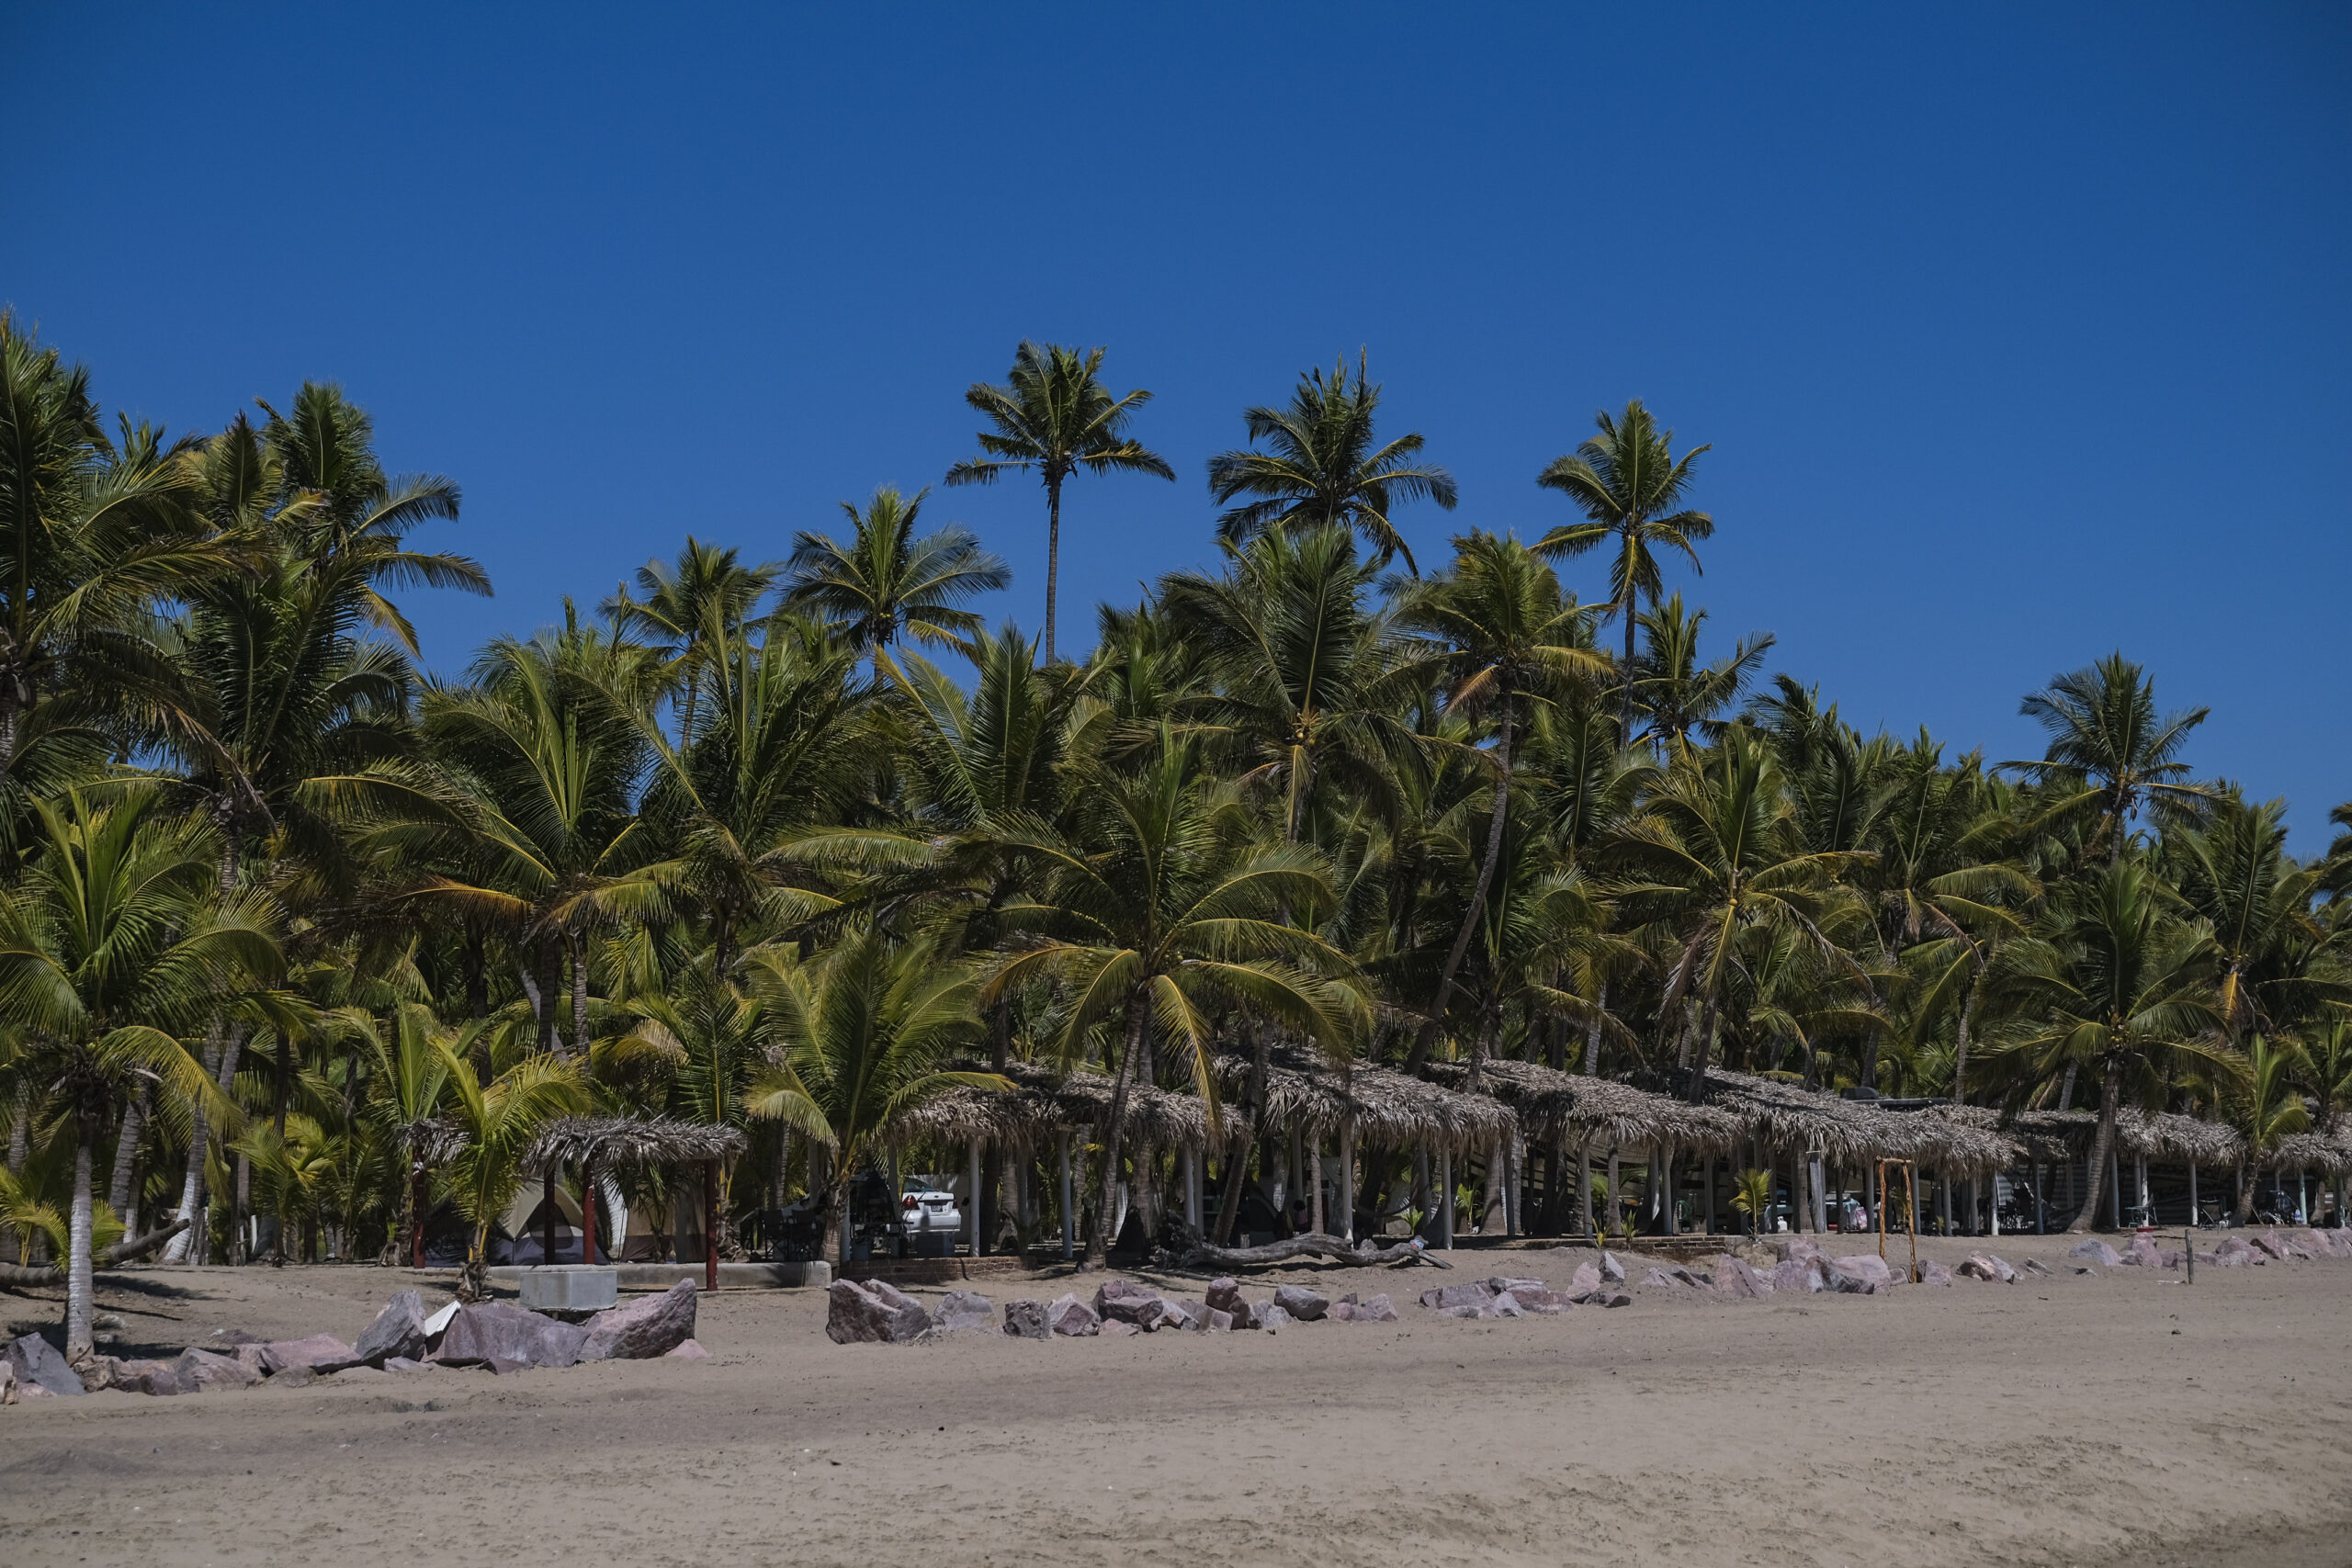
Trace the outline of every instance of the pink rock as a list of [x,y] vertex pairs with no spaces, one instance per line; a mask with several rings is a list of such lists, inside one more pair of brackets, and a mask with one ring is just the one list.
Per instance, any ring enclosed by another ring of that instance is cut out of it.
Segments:
[[1776,1287],[1775,1279],[1766,1277],[1744,1260],[1729,1254],[1718,1256],[1712,1275],[1713,1287],[1717,1293],[1736,1299],[1759,1300],[1770,1294]]
[[704,1360],[709,1359],[709,1354],[695,1339],[689,1337],[662,1354],[663,1359],[677,1359],[686,1360]]

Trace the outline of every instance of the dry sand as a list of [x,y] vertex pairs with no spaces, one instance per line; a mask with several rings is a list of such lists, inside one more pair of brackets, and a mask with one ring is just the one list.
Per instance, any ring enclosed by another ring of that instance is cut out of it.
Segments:
[[[1286,1271],[1329,1292],[1390,1291],[1404,1322],[1300,1325],[1279,1333],[1031,1342],[976,1336],[928,1346],[834,1346],[824,1337],[821,1292],[724,1292],[701,1304],[706,1362],[613,1363],[509,1376],[428,1371],[376,1382],[156,1399],[111,1393],[0,1409],[0,1562],[6,1564],[746,1563],[1178,1563],[2171,1564],[2335,1568],[2351,1562],[2352,1261],[2321,1260],[2178,1277],[2132,1269],[2073,1275],[2058,1238],[2002,1238],[2002,1256],[2046,1259],[2058,1278],[1743,1303],[1635,1289],[1631,1308],[1500,1323],[1443,1320],[1410,1303],[1430,1284],[1499,1272],[1566,1281],[1579,1253],[1458,1252],[1456,1271]],[[358,1331],[405,1273],[356,1267],[117,1275],[101,1305],[129,1316],[127,1345],[170,1351],[225,1326],[267,1336]],[[54,1316],[46,1300],[0,1294],[13,1333]],[[1045,1280],[980,1284],[994,1300],[1072,1288]],[[1957,1262],[1965,1247],[1928,1242],[1928,1254]]]

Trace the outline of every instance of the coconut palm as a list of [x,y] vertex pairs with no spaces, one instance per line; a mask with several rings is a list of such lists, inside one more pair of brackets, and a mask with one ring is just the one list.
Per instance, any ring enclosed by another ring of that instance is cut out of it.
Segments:
[[748,622],[783,569],[778,563],[744,566],[739,549],[708,545],[689,535],[673,564],[651,559],[635,572],[635,593],[624,586],[599,608],[622,631],[646,640],[670,660],[670,675],[683,686],[677,712],[681,749],[691,744],[695,734],[699,691],[707,663],[735,631]]
[[801,531],[782,581],[786,606],[834,626],[859,652],[880,653],[906,636],[926,643],[967,649],[982,617],[960,605],[981,593],[1001,590],[1011,582],[1011,571],[1000,558],[981,548],[969,531],[955,524],[917,538],[913,533],[927,490],[910,498],[888,485],[877,489],[866,509],[841,503],[854,530],[847,546],[825,536]]
[[1022,342],[1005,386],[976,382],[966,393],[967,403],[993,425],[975,436],[984,455],[955,464],[944,478],[949,486],[992,483],[1007,470],[1035,468],[1047,492],[1049,529],[1044,655],[1049,663],[1055,660],[1061,491],[1066,481],[1080,466],[1097,474],[1119,471],[1149,473],[1172,480],[1175,474],[1165,460],[1126,434],[1131,416],[1151,400],[1151,392],[1138,389],[1115,397],[1099,380],[1106,349],[1083,350]]
[[1556,458],[1538,475],[1538,486],[1560,491],[1585,513],[1586,521],[1552,529],[1534,547],[1546,557],[1573,558],[1603,546],[1611,547],[1609,612],[1623,627],[1620,736],[1630,742],[1634,723],[1636,615],[1643,600],[1655,601],[1663,587],[1659,553],[1679,548],[1696,570],[1702,570],[1694,544],[1712,537],[1714,525],[1710,514],[1683,506],[1698,457],[1711,447],[1702,445],[1677,457],[1672,454],[1673,431],[1659,432],[1651,412],[1636,398],[1615,418],[1604,410],[1595,415],[1600,433],[1570,455]]
[[2089,1197],[2069,1228],[2086,1232],[2095,1222],[2119,1114],[2127,1095],[2142,1099],[2163,1082],[2166,1068],[2206,1064],[2234,1069],[2236,1055],[2218,1038],[2221,1020],[2213,985],[2215,956],[2210,935],[2180,915],[2177,899],[2137,856],[2116,861],[2094,879],[2060,889],[2049,935],[2017,953],[2015,986],[2038,1004],[1997,1050],[2024,1059],[2034,1083],[2049,1082],[2069,1065],[2091,1069],[2101,1083],[2101,1104],[2089,1161]]
[[1513,744],[1532,705],[1546,703],[1576,682],[1591,680],[1607,667],[1589,647],[1589,613],[1563,593],[1555,573],[1515,538],[1477,531],[1457,537],[1452,570],[1410,595],[1398,618],[1417,643],[1420,665],[1442,681],[1449,712],[1491,721],[1495,745],[1488,760],[1495,777],[1484,854],[1463,917],[1408,1063],[1418,1066],[1442,1028],[1459,969],[1477,927],[1498,863],[1512,782]]
[[374,1060],[372,1113],[400,1155],[401,1172],[399,1215],[390,1247],[393,1256],[421,1268],[424,1255],[426,1179],[433,1166],[448,1152],[453,1134],[441,1118],[449,1080],[446,1050],[457,1038],[426,1003],[412,1001],[399,1005],[385,1024],[371,1034]]
[[2151,803],[2196,810],[2211,799],[2211,790],[2190,780],[2188,765],[2179,760],[2189,735],[2209,715],[2205,707],[2158,716],[2151,679],[2117,651],[2091,667],[2055,677],[2050,686],[2026,696],[2018,711],[2040,723],[2051,736],[2043,761],[2005,763],[2052,787],[2054,797],[2045,815],[2063,818],[2096,808],[2092,844],[2106,840],[2110,865],[2122,860],[2133,817]]
[[1250,497],[1219,516],[1218,536],[1230,543],[1242,542],[1272,527],[1340,526],[1361,536],[1381,566],[1400,554],[1417,574],[1417,564],[1392,515],[1398,502],[1427,498],[1450,512],[1459,501],[1455,480],[1445,468],[1409,461],[1423,450],[1425,437],[1412,433],[1379,444],[1374,423],[1382,388],[1370,382],[1362,353],[1352,378],[1340,359],[1328,381],[1317,367],[1303,374],[1286,408],[1253,407],[1243,413],[1249,438],[1263,446],[1228,451],[1209,459],[1208,477],[1212,496],[1221,505]]
[[831,1150],[830,1168],[818,1196],[825,1219],[825,1256],[846,1261],[844,1217],[846,1191],[896,1118],[952,1088],[1010,1089],[1001,1076],[951,1067],[952,1054],[978,1043],[975,978],[967,966],[945,961],[927,941],[896,945],[870,928],[852,935],[819,959],[802,964],[776,946],[746,955],[747,990],[758,1006],[770,1044],[770,1067],[747,1086],[742,1104],[751,1116],[779,1121],[807,1134]]
[[1702,665],[1699,646],[1701,631],[1708,616],[1704,610],[1686,611],[1679,592],[1639,617],[1646,643],[1634,677],[1637,707],[1649,715],[1647,736],[1659,743],[1679,747],[1694,732],[1712,739],[1728,727],[1728,716],[1739,702],[1750,679],[1777,641],[1770,633],[1753,634],[1740,640],[1728,656]]
[[1220,1117],[1211,1055],[1216,1011],[1231,1008],[1287,1027],[1338,1058],[1347,1057],[1364,1021],[1361,998],[1330,977],[1346,972],[1348,960],[1321,938],[1284,923],[1282,912],[1330,902],[1333,893],[1323,858],[1303,845],[1253,845],[1241,833],[1234,791],[1200,776],[1195,744],[1169,735],[1154,756],[1132,773],[1095,773],[1079,794],[1075,829],[1066,835],[1043,823],[1007,825],[997,835],[1043,868],[1035,906],[1020,914],[1033,934],[1005,955],[985,982],[980,1000],[989,1006],[1031,983],[1057,985],[1069,999],[1051,1051],[1065,1063],[1082,1059],[1093,1031],[1115,1022],[1120,1033],[1090,1258],[1100,1263],[1109,1245],[1128,1096],[1155,1030],[1178,1043],[1188,1075],[1216,1122]]
[[2301,867],[2286,854],[2285,800],[2249,806],[2232,793],[2215,793],[2205,823],[2167,835],[2162,844],[2177,886],[2190,910],[2208,923],[2221,965],[2219,1010],[2233,1040],[2257,1030],[2278,1035],[2333,1003],[2352,1000],[2340,974],[2314,973],[2303,960],[2325,938],[2311,908],[2323,872],[2318,866]]
[[443,1194],[470,1225],[466,1260],[458,1293],[462,1300],[479,1300],[487,1292],[487,1252],[491,1228],[516,1193],[528,1147],[553,1120],[586,1111],[591,1100],[577,1064],[543,1052],[526,1054],[502,1064],[494,1052],[487,1082],[469,1048],[481,1030],[470,1025],[455,1038],[432,1042],[447,1076],[442,1115],[456,1143],[438,1172]]
[[181,1040],[218,1010],[236,1004],[277,974],[280,964],[273,914],[258,897],[219,897],[207,845],[191,825],[162,818],[153,791],[139,791],[103,806],[77,792],[36,807],[41,829],[40,859],[15,888],[0,889],[0,1021],[19,1036],[28,1077],[70,1126],[74,1149],[66,1323],[66,1354],[78,1362],[92,1354],[92,1156],[94,1148],[142,1084],[207,1111],[216,1125],[230,1124],[236,1113]]
[[1690,1100],[1702,1098],[1721,1008],[1730,987],[1742,933],[1758,925],[1799,935],[1826,957],[1842,953],[1828,923],[1852,905],[1838,881],[1870,859],[1865,852],[1809,848],[1770,746],[1742,726],[1730,730],[1712,752],[1676,759],[1647,814],[1627,826],[1615,846],[1629,869],[1619,891],[1630,905],[1666,922],[1679,950],[1657,1014],[1663,1028],[1675,1019],[1680,999],[1690,996],[1702,1009],[1687,1082]]
[[2222,1095],[2222,1103],[2245,1141],[2245,1155],[2238,1168],[2236,1203],[2238,1215],[2249,1219],[2254,1213],[2256,1171],[2272,1156],[2281,1140],[2309,1129],[2312,1121],[2303,1092],[2312,1062],[2293,1041],[2275,1041],[2256,1033],[2245,1040],[2244,1066]]

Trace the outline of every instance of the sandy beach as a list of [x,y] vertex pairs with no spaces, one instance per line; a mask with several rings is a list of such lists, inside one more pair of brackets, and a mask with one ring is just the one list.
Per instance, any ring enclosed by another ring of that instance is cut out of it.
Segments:
[[[2352,1562],[2352,1506],[2340,1483],[2352,1429],[2352,1261],[2310,1261],[2178,1277],[2134,1269],[2073,1274],[2056,1239],[2004,1238],[2003,1257],[2045,1258],[2054,1278],[1737,1303],[1634,1285],[1631,1307],[1501,1323],[1446,1320],[1410,1303],[1427,1285],[1499,1272],[1566,1280],[1583,1253],[1458,1251],[1455,1270],[1286,1271],[1329,1292],[1389,1291],[1403,1322],[1297,1324],[1277,1334],[1161,1335],[1041,1343],[977,1336],[925,1346],[832,1345],[821,1292],[723,1292],[701,1303],[706,1362],[611,1363],[503,1376],[435,1370],[373,1382],[155,1399],[114,1393],[0,1410],[0,1468],[11,1563],[200,1564],[632,1562],[636,1563],[1036,1562],[2199,1564],[2310,1568]],[[102,1293],[133,1346],[172,1349],[229,1326],[265,1336],[357,1331],[405,1275],[368,1267],[125,1273]],[[982,1285],[998,1301],[1068,1288],[1052,1280]],[[48,1314],[39,1297],[6,1297],[17,1332]],[[1957,1262],[1964,1247],[1928,1242],[1928,1254]]]

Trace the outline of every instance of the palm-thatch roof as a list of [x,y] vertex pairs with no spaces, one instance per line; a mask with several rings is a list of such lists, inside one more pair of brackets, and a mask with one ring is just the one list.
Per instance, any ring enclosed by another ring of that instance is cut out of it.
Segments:
[[1728,1150],[1746,1134],[1742,1122],[1720,1110],[1610,1079],[1567,1073],[1537,1063],[1494,1059],[1479,1065],[1474,1089],[1470,1066],[1460,1063],[1430,1063],[1423,1071],[1432,1080],[1452,1089],[1488,1094],[1510,1108],[1526,1135],[1534,1139],[1562,1137],[1580,1142],[1589,1139],[1603,1146],[1654,1147],[1665,1145],[1701,1152]]
[[[1044,1067],[1016,1062],[1003,1070],[1013,1088],[999,1091],[958,1085],[899,1113],[881,1133],[884,1143],[900,1146],[922,1141],[1036,1145],[1057,1132],[1085,1130],[1098,1134],[1107,1127],[1114,1086],[1109,1076],[1085,1070],[1059,1076]],[[1206,1108],[1199,1097],[1138,1083],[1130,1085],[1124,1117],[1125,1138],[1165,1146],[1206,1144],[1212,1137]],[[1226,1135],[1248,1129],[1248,1117],[1230,1105],[1221,1107]]]
[[[1487,1150],[1517,1135],[1520,1122],[1506,1103],[1486,1095],[1464,1093],[1387,1067],[1358,1063],[1343,1072],[1312,1053],[1286,1044],[1271,1050],[1264,1105],[1257,1111],[1261,1126],[1323,1138],[1352,1124],[1358,1138],[1371,1147]],[[1216,1059],[1221,1091],[1236,1102],[1248,1094],[1254,1066],[1250,1056],[1228,1053]]]
[[[1744,1136],[1755,1137],[1769,1145],[1819,1153],[1835,1163],[1853,1165],[1878,1158],[1922,1158],[1928,1143],[1925,1130],[1904,1114],[1804,1089],[1797,1085],[1711,1067],[1707,1073],[1702,1103],[1736,1120]],[[1636,1086],[1668,1094],[1679,1087],[1682,1074],[1653,1071],[1634,1076]],[[1963,1157],[1964,1149],[1988,1156],[1991,1151],[1953,1133],[1944,1132],[1939,1145],[1953,1157]]]
[[2283,1170],[2310,1170],[2334,1177],[2352,1172],[2352,1137],[2341,1129],[2332,1136],[2316,1131],[2292,1134],[2279,1140],[2262,1165]]
[[533,1143],[526,1156],[526,1166],[543,1169],[551,1164],[592,1163],[600,1168],[626,1167],[652,1168],[730,1159],[741,1152],[746,1141],[741,1131],[729,1125],[700,1123],[673,1117],[568,1117],[550,1123]]
[[[2127,1107],[2117,1117],[2117,1147],[2122,1155],[2170,1164],[2232,1165],[2244,1156],[2244,1138],[2227,1124],[2176,1113],[2152,1113]],[[2034,1110],[2016,1112],[2001,1120],[2001,1130],[2016,1141],[2026,1159],[2052,1163],[2086,1158],[2096,1136],[2098,1116],[2094,1111]]]
[[1909,1157],[1940,1173],[1973,1177],[2005,1170],[2024,1161],[2026,1145],[2002,1125],[1997,1112],[1988,1108],[1941,1104],[1909,1112],[1888,1112],[1867,1107],[1878,1114],[1891,1114],[1910,1124],[1917,1143]]

